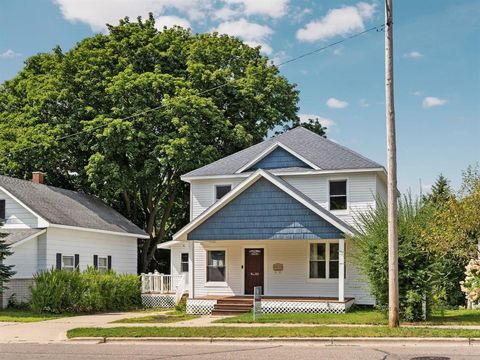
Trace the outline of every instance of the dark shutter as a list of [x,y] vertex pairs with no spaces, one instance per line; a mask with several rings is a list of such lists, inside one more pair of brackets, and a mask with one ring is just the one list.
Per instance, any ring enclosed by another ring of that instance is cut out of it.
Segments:
[[111,270],[112,266],[112,256],[108,256],[108,270]]
[[74,257],[74,266],[76,270],[79,270],[79,254],[75,254]]
[[5,215],[6,201],[4,199],[0,199],[0,219],[5,219],[6,213]]
[[93,255],[93,265],[95,269],[98,269],[98,255]]
[[60,270],[62,267],[62,255],[61,253],[57,253],[56,256],[56,269]]

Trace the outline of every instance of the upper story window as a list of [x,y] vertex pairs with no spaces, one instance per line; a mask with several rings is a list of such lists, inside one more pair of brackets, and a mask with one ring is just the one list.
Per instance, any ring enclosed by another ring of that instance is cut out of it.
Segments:
[[6,201],[4,199],[0,199],[0,220],[4,220],[6,216]]
[[216,185],[215,188],[215,200],[219,200],[229,192],[231,191],[231,185]]
[[348,181],[344,180],[334,181],[330,181],[329,186],[329,210],[347,210],[347,182]]

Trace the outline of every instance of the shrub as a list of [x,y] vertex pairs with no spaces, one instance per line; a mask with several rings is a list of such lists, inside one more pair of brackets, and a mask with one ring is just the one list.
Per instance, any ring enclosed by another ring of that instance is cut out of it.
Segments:
[[[399,264],[399,279],[400,313],[403,319],[409,321],[415,321],[423,319],[423,300],[430,301],[434,285],[435,278],[438,277],[436,264],[432,260],[429,253],[425,248],[420,234],[422,229],[428,221],[430,214],[428,208],[422,208],[418,202],[414,201],[409,197],[404,197],[399,201],[398,216]],[[359,226],[362,230],[352,241],[358,246],[356,256],[363,271],[369,281],[372,293],[376,299],[378,306],[385,311],[388,307],[388,233],[387,208],[384,203],[379,203],[375,209],[365,214],[359,216]]]
[[136,275],[119,275],[113,272],[102,274],[93,269],[88,269],[84,272],[57,270],[52,269],[35,275],[35,285],[32,289],[31,304],[32,310],[39,312],[47,312],[58,313],[69,312],[73,313],[130,310],[141,306],[141,298],[140,281]]
[[480,301],[480,259],[471,259],[466,267],[465,276],[466,274],[465,280],[461,282],[461,289],[465,294],[466,298],[474,304],[478,304]]

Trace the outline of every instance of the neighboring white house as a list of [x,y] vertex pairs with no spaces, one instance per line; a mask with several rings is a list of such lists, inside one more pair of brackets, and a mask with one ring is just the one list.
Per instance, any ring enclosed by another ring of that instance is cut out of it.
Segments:
[[81,193],[45,185],[43,183],[43,174],[35,172],[31,181],[27,181],[0,175],[0,218],[4,224],[0,227],[0,233],[7,236],[3,238],[11,247],[13,254],[6,259],[4,263],[14,265],[15,274],[8,284],[8,288],[0,297],[0,305],[5,306],[13,293],[18,301],[24,301],[28,299],[32,276],[37,272],[53,268],[59,268],[69,270],[77,269],[84,270],[90,266],[95,267],[101,271],[112,269],[119,273],[137,274],[137,238],[148,238],[146,233],[117,212],[106,205],[97,198]]
[[188,291],[187,311],[198,313],[233,313],[242,311],[242,297],[253,294],[253,287],[262,286],[263,293],[262,310],[268,312],[304,311],[311,312],[344,312],[354,303],[370,305],[374,304],[367,282],[356,265],[353,255],[355,250],[356,216],[375,207],[377,199],[386,200],[386,172],[383,166],[362,156],[357,153],[301,127],[298,127],[277,137],[272,138],[186,174],[181,178],[190,184],[190,223],[174,235],[173,240],[158,246],[171,249],[171,274],[175,276],[183,273]]

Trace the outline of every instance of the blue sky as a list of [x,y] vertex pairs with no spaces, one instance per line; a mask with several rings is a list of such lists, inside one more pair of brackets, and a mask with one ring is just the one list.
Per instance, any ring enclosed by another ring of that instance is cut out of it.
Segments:
[[[261,45],[264,53],[278,63],[315,48],[323,46],[383,22],[383,3],[379,0],[362,1],[262,0],[81,0],[0,0],[0,82],[12,78],[21,69],[26,58],[36,53],[49,51],[58,44],[66,51],[80,40],[97,32],[105,31],[104,23],[114,23],[123,16],[134,18],[153,12],[160,26],[176,24],[191,27],[194,32],[218,31],[237,36],[253,45]],[[475,0],[440,0],[404,1],[395,0],[395,97],[398,143],[399,187],[402,192],[410,188],[418,194],[420,178],[425,192],[441,172],[450,179],[453,187],[459,187],[462,169],[480,160],[480,2]],[[300,89],[300,112],[302,119],[312,115],[320,117],[328,127],[328,137],[386,165],[384,90],[383,32],[371,32],[320,53],[281,67],[281,72]]]

